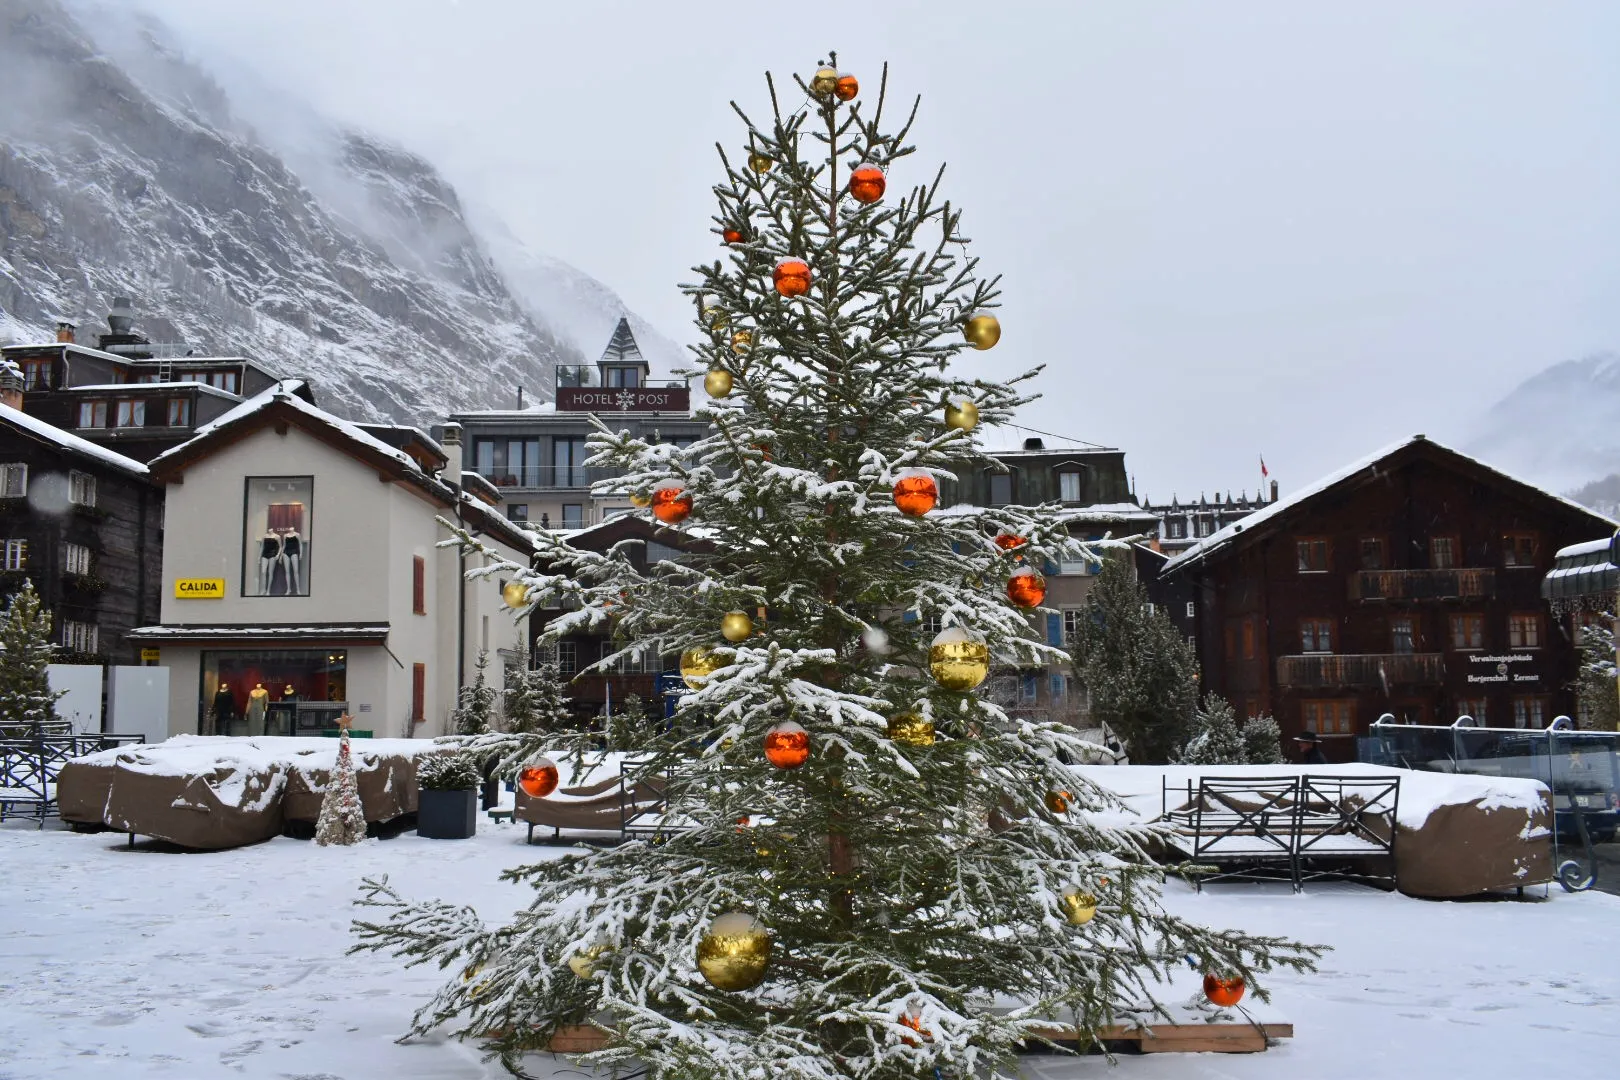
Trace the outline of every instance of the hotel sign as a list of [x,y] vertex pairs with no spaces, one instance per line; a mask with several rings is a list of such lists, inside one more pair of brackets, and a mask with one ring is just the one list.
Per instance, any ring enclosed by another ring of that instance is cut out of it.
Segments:
[[174,585],[174,595],[176,599],[219,599],[225,596],[226,579],[176,579]]
[[1515,671],[1513,665],[1531,663],[1536,658],[1531,654],[1500,654],[1496,655],[1474,655],[1469,657],[1470,664],[1489,665],[1485,672],[1467,674],[1466,681],[1472,684],[1510,683],[1532,683],[1540,681],[1541,675],[1532,671]]
[[685,387],[558,387],[556,393],[556,407],[559,412],[688,412],[690,408],[690,390]]

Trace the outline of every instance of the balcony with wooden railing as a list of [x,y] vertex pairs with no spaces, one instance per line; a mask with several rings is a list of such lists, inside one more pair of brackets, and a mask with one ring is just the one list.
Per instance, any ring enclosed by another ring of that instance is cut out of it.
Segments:
[[1327,689],[1341,687],[1385,687],[1441,684],[1444,678],[1443,653],[1394,653],[1390,654],[1307,654],[1278,657],[1277,680],[1281,687],[1305,689]]
[[1483,599],[1494,597],[1496,589],[1495,570],[1488,568],[1454,568],[1449,569],[1375,570],[1358,571],[1349,577],[1349,598],[1353,601],[1383,601],[1410,602]]

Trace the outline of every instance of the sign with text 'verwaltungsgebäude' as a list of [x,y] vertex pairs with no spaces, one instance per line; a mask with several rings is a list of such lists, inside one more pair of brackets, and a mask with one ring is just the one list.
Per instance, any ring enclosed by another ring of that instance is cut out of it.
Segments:
[[1473,655],[1469,657],[1470,664],[1484,666],[1485,670],[1467,675],[1466,682],[1473,684],[1512,683],[1532,683],[1541,681],[1541,675],[1534,671],[1518,669],[1514,666],[1532,663],[1536,658],[1532,653]]

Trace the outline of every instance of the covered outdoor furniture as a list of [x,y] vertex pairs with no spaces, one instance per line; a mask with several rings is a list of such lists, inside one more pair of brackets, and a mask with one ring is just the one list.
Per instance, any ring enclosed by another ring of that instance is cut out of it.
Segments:
[[667,785],[663,778],[636,778],[622,769],[609,776],[588,784],[560,788],[544,798],[532,798],[519,788],[516,796],[515,817],[529,825],[527,841],[532,843],[536,826],[552,828],[554,841],[561,839],[563,830],[596,833],[612,833],[623,839],[662,831]]

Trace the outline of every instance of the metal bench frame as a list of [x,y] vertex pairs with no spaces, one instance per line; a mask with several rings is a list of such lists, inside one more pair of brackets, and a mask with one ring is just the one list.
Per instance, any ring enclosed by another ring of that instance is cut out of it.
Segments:
[[51,727],[36,726],[31,734],[0,738],[0,822],[8,815],[35,818],[41,829],[46,819],[58,811],[56,791],[57,780],[62,768],[68,761],[107,749],[144,743],[144,735],[52,733]]

